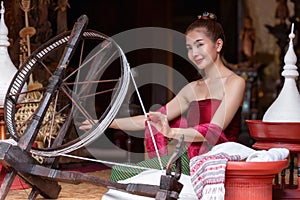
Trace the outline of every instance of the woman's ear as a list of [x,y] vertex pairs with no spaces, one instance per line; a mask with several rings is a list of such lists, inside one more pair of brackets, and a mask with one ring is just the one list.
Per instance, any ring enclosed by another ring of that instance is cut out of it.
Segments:
[[223,40],[219,38],[218,40],[217,38],[216,44],[217,52],[220,53],[222,49],[223,45]]

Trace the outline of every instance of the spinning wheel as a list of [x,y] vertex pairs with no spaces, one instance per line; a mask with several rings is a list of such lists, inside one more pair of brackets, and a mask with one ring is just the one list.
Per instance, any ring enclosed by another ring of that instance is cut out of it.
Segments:
[[[113,41],[103,34],[90,30],[92,31],[85,31],[80,35],[75,35],[79,38],[75,43],[80,43],[81,48],[71,49],[67,47],[67,43],[70,37],[70,32],[65,33],[54,38],[35,51],[26,61],[18,73],[17,73],[8,90],[5,109],[7,128],[11,137],[18,141],[20,140],[20,132],[29,131],[30,123],[33,118],[34,112],[28,112],[26,118],[22,116],[25,107],[31,107],[28,109],[37,109],[39,105],[48,102],[42,117],[48,117],[33,129],[39,129],[38,136],[42,138],[45,145],[41,148],[33,150],[34,154],[44,156],[55,156],[62,152],[69,152],[89,142],[94,135],[100,136],[107,127],[115,115],[119,108],[126,93],[129,80],[128,68],[126,59],[121,50]],[[100,120],[92,130],[85,133],[78,133],[81,137],[68,142],[58,148],[53,145],[55,138],[64,138],[64,135],[72,124],[82,121],[86,119],[91,121],[98,118]],[[42,73],[44,77],[50,77],[49,82],[44,83],[42,87],[34,89],[21,93],[22,88],[24,84],[29,82],[29,79],[35,72]],[[95,99],[104,98],[109,96],[109,104],[105,105],[105,101],[101,101],[103,106],[100,117],[96,116],[95,109],[91,109],[91,105],[95,104]],[[69,55],[64,55],[59,66],[50,68],[48,63],[52,61],[53,57],[61,57],[63,48],[67,48]],[[53,133],[57,127],[51,127],[53,124],[60,128],[59,132]],[[85,55],[86,49],[93,49],[90,54]],[[36,96],[37,91],[39,93],[35,99],[25,97],[27,96]],[[79,55],[75,58],[71,58],[72,54]],[[44,94],[44,98],[40,98],[40,94]],[[50,98],[46,99],[47,94]]]
[[[0,163],[9,170],[1,186],[0,193],[1,199],[5,198],[15,176],[21,176],[33,189],[28,199],[34,199],[39,193],[46,198],[57,198],[61,188],[58,184],[58,180],[72,183],[89,182],[93,184],[108,186],[128,192],[152,197],[159,196],[159,199],[176,199],[182,187],[178,181],[181,171],[176,170],[176,177],[168,171],[163,187],[137,184],[122,184],[89,176],[78,172],[63,172],[54,168],[58,156],[71,152],[91,143],[105,131],[117,113],[126,94],[130,78],[130,70],[125,56],[120,47],[110,38],[98,32],[91,30],[85,30],[88,20],[86,16],[81,16],[75,24],[72,31],[61,34],[40,47],[28,58],[14,78],[7,92],[5,106],[5,118],[9,135],[17,142],[17,146],[6,142],[0,142]],[[23,85],[30,84],[33,76],[37,81],[41,74],[49,79],[36,88],[29,88],[26,92],[22,92]],[[76,124],[88,119],[93,125],[89,131],[79,131]],[[181,144],[168,165],[169,169],[174,162],[179,166]],[[94,104],[101,100],[101,108],[96,113]],[[32,147],[37,139],[43,143],[36,148]],[[75,133],[76,137],[68,137],[68,133]],[[48,63],[57,63],[54,67]],[[55,62],[56,58],[60,58],[59,62]],[[99,119],[96,124],[93,119]],[[42,159],[35,159],[37,156]],[[168,187],[170,183],[173,187]]]

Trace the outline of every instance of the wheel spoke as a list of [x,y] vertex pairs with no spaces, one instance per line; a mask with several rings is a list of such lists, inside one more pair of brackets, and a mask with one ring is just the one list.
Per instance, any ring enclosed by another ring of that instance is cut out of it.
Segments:
[[112,79],[110,80],[99,80],[91,81],[87,81],[73,82],[65,83],[65,85],[78,85],[83,84],[98,83],[107,83],[116,82],[120,79]]
[[[64,82],[65,81],[68,79],[83,68],[94,59],[101,54],[104,50],[104,48],[102,48],[98,51],[92,56],[82,64],[79,65],[77,69],[64,78]],[[107,64],[114,55],[115,57],[115,53],[111,56],[110,60],[109,58],[105,64]],[[107,47],[110,45],[108,44],[107,44],[103,47]],[[82,54],[80,57],[80,61],[81,59]],[[82,62],[81,60],[80,62]]]
[[81,98],[84,98],[96,96],[102,94],[109,93],[114,91],[118,89],[117,88],[114,88],[110,89],[102,91],[87,95],[83,96],[79,97]]

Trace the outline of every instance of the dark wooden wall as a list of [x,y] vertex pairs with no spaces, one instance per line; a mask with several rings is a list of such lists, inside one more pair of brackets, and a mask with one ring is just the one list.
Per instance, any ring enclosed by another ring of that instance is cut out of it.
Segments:
[[[71,30],[73,24],[80,15],[85,14],[89,17],[89,23],[88,28],[90,28],[111,36],[127,30],[142,27],[158,27],[169,28],[184,33],[186,27],[201,14],[205,11],[215,13],[218,17],[218,21],[223,25],[226,36],[225,51],[224,57],[231,62],[236,62],[238,55],[238,49],[237,45],[239,40],[237,26],[237,4],[238,0],[228,0],[224,1],[220,0],[187,0],[149,0],[145,1],[137,0],[111,0],[107,1],[99,0],[92,0],[84,1],[74,0],[69,2],[70,6],[68,13],[68,25]],[[148,63],[162,63],[170,66],[177,70],[189,80],[195,78],[196,71],[186,60],[173,55],[171,63],[169,52],[163,52],[151,49],[144,49],[127,54],[128,59],[132,67]],[[154,103],[164,104],[171,96],[166,94],[168,89],[159,86],[151,85],[149,89],[145,89],[145,103],[147,108]],[[185,50],[184,41],[181,41],[182,47],[177,47]],[[146,98],[150,96],[152,98]]]

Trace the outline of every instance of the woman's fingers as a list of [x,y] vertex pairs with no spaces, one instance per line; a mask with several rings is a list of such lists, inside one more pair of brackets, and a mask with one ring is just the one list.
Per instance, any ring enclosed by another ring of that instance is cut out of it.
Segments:
[[166,136],[167,133],[170,128],[169,125],[168,121],[167,116],[159,112],[149,112],[147,116],[147,118],[148,122],[160,132],[164,135]]
[[[88,130],[92,128],[92,125],[90,120],[87,120],[83,121],[79,127],[80,130]],[[94,120],[95,123],[98,121]]]
[[166,115],[163,114],[159,112],[149,112],[147,116],[147,120],[149,121],[158,122],[156,121],[161,121],[166,119]]

